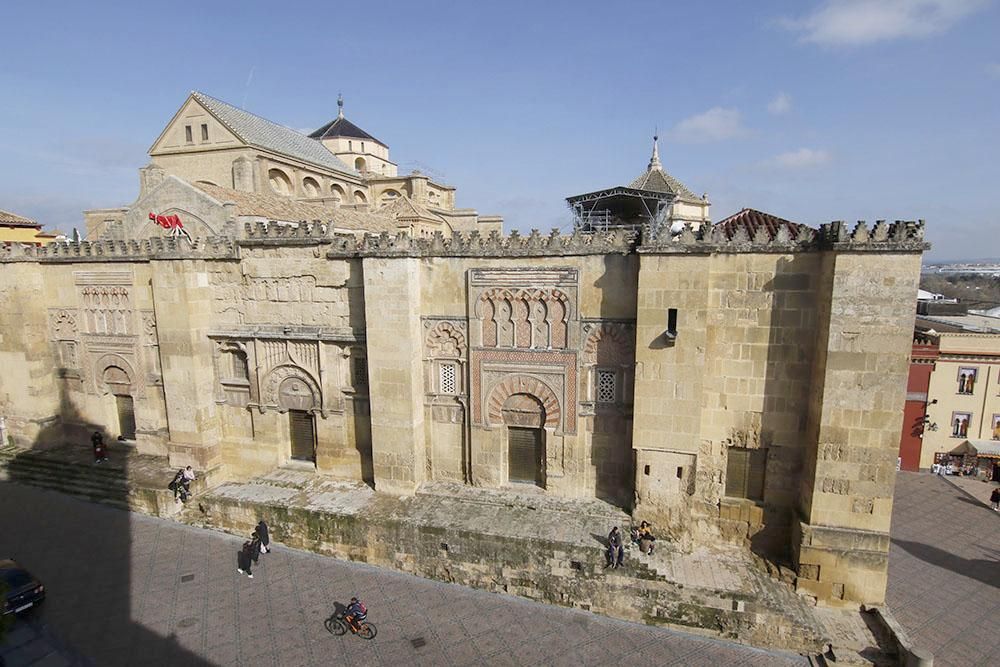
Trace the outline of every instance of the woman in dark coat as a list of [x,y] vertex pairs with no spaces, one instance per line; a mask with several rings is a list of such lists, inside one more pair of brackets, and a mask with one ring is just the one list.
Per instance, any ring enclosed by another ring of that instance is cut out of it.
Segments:
[[260,549],[260,553],[268,553],[269,549],[269,534],[268,527],[264,520],[260,520],[256,528],[256,532],[259,538],[261,544]]

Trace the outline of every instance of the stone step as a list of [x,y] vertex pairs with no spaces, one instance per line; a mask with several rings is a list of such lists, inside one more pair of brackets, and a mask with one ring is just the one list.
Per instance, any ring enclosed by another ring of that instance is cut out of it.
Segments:
[[104,468],[102,464],[92,464],[88,467],[51,461],[47,460],[24,457],[0,462],[0,467],[7,470],[13,476],[24,474],[47,474],[69,480],[88,480],[99,481],[108,486],[127,488],[128,484],[127,474],[124,470]]
[[126,480],[117,480],[112,486],[102,479],[74,478],[61,475],[59,470],[40,469],[28,470],[12,470],[8,467],[0,466],[0,481],[6,481],[44,488],[87,500],[155,516],[171,516],[177,512],[172,491],[129,486]]
[[132,506],[127,497],[120,497],[110,496],[105,493],[93,489],[70,486],[60,480],[41,478],[9,478],[5,472],[0,472],[0,481],[5,481],[47,489],[86,500],[111,506],[126,510],[131,510]]

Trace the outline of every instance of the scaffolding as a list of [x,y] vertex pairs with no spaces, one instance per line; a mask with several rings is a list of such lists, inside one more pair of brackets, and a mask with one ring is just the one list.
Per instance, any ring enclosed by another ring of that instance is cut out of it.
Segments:
[[672,193],[660,192],[623,187],[616,187],[566,198],[574,214],[574,230],[585,232],[600,232],[615,229],[625,229],[636,230],[648,226],[656,233],[670,217],[674,197]]

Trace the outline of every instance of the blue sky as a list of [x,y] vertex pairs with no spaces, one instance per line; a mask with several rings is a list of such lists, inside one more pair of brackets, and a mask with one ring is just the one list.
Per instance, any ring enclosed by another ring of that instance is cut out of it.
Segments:
[[147,149],[192,88],[294,128],[313,129],[335,116],[337,93],[344,92],[347,117],[384,142],[402,169],[418,168],[458,188],[458,204],[505,216],[508,229],[547,229],[571,223],[563,197],[629,181],[645,168],[656,126],[664,167],[694,191],[709,193],[714,220],[749,206],[810,225],[837,219],[927,219],[932,258],[1000,257],[1000,0],[823,0],[816,2],[422,2],[332,3],[44,2],[3,2],[0,17],[5,33],[0,86],[0,206],[66,231],[81,225],[83,208],[124,205],[134,200]]

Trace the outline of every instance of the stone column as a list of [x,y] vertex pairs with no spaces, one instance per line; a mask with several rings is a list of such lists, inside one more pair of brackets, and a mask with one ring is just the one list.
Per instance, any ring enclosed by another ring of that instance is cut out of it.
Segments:
[[221,416],[218,412],[214,392],[215,378],[212,343],[207,335],[213,324],[212,292],[208,263],[203,260],[154,261],[152,272],[152,291],[157,328],[169,433],[169,456],[172,467],[190,465],[202,471],[221,464]]
[[422,360],[422,329],[420,319],[420,260],[409,258],[386,258],[366,257],[363,261],[365,314],[371,414],[371,432],[374,474],[376,490],[402,494],[412,493],[418,484],[424,480],[427,461],[424,422]]
[[919,280],[920,252],[893,252],[882,247],[859,245],[856,249],[826,252],[817,295],[818,331],[800,496],[800,517],[791,540],[798,573],[797,588],[834,604],[882,603],[887,581],[890,519],[914,318],[914,298]]

